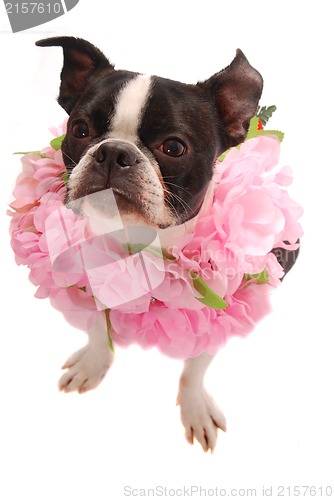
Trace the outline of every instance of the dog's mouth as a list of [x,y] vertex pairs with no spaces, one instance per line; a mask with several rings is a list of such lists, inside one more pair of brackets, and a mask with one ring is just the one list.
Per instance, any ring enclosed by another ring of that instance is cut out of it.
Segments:
[[176,223],[171,221],[167,212],[165,217],[161,217],[162,220],[157,220],[156,215],[158,209],[154,202],[154,197],[152,193],[146,193],[138,189],[136,191],[127,189],[121,186],[105,187],[92,186],[81,195],[78,191],[74,198],[69,190],[65,199],[65,205],[78,215],[88,218],[92,222],[94,227],[95,223],[99,226],[100,223],[107,224],[111,231],[115,225],[116,229],[121,226],[136,225],[147,226],[158,229],[164,229]]
[[65,199],[65,205],[79,215],[87,216],[87,206],[90,206],[103,217],[113,217],[115,214],[135,211],[141,213],[141,208],[136,199],[127,191],[119,187],[112,187],[108,186],[102,187],[92,187],[84,193],[78,193],[74,198],[69,190]]
[[179,211],[174,208],[168,196],[169,191],[165,185],[158,166],[150,160],[141,158],[135,165],[128,166],[124,165],[116,167],[108,164],[103,169],[99,162],[90,155],[86,154],[70,175],[67,187],[68,189],[65,199],[65,204],[78,214],[89,217],[93,214],[103,218],[120,218],[126,220],[135,219],[139,220],[141,225],[145,225],[157,228],[165,228],[172,225],[176,225],[182,223]]

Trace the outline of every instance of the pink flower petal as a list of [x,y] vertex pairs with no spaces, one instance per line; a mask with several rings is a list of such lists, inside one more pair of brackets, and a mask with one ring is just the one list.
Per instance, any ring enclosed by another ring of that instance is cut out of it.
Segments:
[[[302,208],[291,199],[285,189],[292,181],[291,169],[285,167],[277,169],[281,144],[275,137],[261,136],[244,142],[239,149],[233,147],[222,163],[217,164],[202,207],[196,219],[188,223],[181,237],[168,250],[175,260],[165,259],[144,251],[139,254],[130,254],[109,235],[99,236],[94,235],[87,220],[77,216],[62,205],[66,191],[62,175],[65,170],[61,152],[49,146],[43,150],[47,159],[33,153],[22,157],[22,171],[15,186],[10,225],[11,243],[17,263],[29,266],[31,282],[38,287],[35,297],[42,298],[49,297],[52,305],[63,313],[66,319],[77,328],[88,329],[108,309],[113,328],[112,339],[123,346],[136,343],[145,348],[154,346],[164,353],[175,358],[198,356],[202,351],[213,355],[233,335],[247,335],[270,310],[270,292],[280,284],[283,271],[272,251],[273,246],[296,250],[302,231],[299,220],[302,214]],[[201,295],[194,287],[192,273],[196,273],[205,280],[208,287],[227,301],[228,307],[219,311],[206,306],[199,299]],[[270,282],[261,285],[256,278],[246,279],[245,274],[255,275],[262,273],[265,268]],[[66,132],[66,120],[62,126],[51,131],[58,137]]]

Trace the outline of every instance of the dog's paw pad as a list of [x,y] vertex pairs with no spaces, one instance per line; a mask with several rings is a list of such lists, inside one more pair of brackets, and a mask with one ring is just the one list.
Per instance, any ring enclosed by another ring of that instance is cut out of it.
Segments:
[[105,375],[112,363],[113,357],[111,351],[103,350],[95,351],[88,345],[71,355],[65,363],[62,368],[67,370],[60,379],[58,385],[60,390],[66,392],[76,391],[82,393],[97,387]]
[[226,432],[226,420],[224,415],[210,395],[203,389],[199,391],[185,389],[179,392],[177,403],[180,405],[181,420],[185,429],[185,437],[190,444],[193,444],[195,438],[200,444],[206,453],[209,449],[213,453],[217,440],[218,428]]

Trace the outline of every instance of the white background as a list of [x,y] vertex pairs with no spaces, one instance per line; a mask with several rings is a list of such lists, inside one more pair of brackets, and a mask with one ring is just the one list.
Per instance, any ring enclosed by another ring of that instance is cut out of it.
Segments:
[[[1,385],[0,442],[0,498],[7,500],[105,499],[123,498],[124,487],[151,488],[160,485],[170,488],[194,485],[210,488],[257,488],[261,498],[263,486],[273,486],[274,497],[278,486],[311,485],[334,487],[334,416],[333,393],[334,367],[332,266],[333,238],[333,46],[331,2],[211,1],[95,1],[81,0],[76,8],[57,20],[22,33],[12,34],[2,6],[0,21],[1,87],[1,214],[1,288],[0,381]],[[135,347],[117,351],[116,361],[109,375],[98,389],[85,395],[59,393],[57,389],[60,368],[66,357],[85,342],[84,334],[71,328],[46,300],[37,300],[26,269],[17,267],[9,243],[6,209],[20,165],[19,158],[11,156],[13,151],[43,148],[51,138],[46,129],[63,121],[64,113],[56,102],[62,58],[60,49],[41,49],[34,46],[35,40],[61,34],[81,36],[98,46],[119,67],[191,82],[206,78],[229,64],[239,46],[265,79],[262,105],[277,104],[278,110],[270,125],[284,130],[286,134],[282,149],[282,164],[289,163],[294,169],[295,181],[289,193],[304,206],[302,251],[297,265],[273,297],[274,310],[247,339],[232,339],[216,358],[207,376],[207,386],[228,418],[228,433],[220,435],[215,453],[205,455],[197,443],[192,447],[186,443],[175,402],[181,363],[166,358],[153,351],[144,352]]]

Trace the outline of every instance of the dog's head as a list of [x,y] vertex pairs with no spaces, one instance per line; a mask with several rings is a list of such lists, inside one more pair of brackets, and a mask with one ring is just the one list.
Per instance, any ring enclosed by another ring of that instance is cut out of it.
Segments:
[[242,142],[245,138],[251,118],[255,115],[262,89],[262,78],[239,49],[230,66],[205,81],[194,85],[122,70],[116,70],[99,50],[87,41],[71,37],[59,37],[38,41],[37,46],[62,46],[64,58],[58,102],[69,115],[68,128],[62,147],[63,156],[69,175],[67,202],[75,202],[76,207],[84,214],[87,210],[87,195],[101,193],[88,199],[95,200],[93,209],[108,217],[109,195],[111,189],[120,213],[132,216],[137,223],[162,228],[183,223],[196,215],[200,208],[213,173],[213,168],[216,158],[225,150]]

